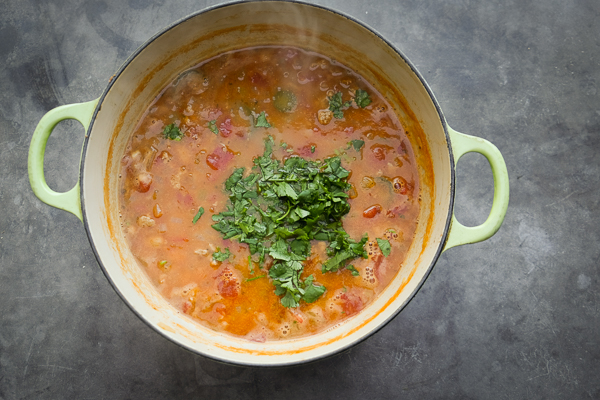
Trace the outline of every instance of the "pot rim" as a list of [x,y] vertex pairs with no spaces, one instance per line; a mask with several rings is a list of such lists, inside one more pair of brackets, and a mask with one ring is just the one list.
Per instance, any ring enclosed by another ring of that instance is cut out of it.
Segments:
[[[80,167],[80,202],[85,230],[95,256],[105,276],[115,291],[126,305],[147,325],[162,336],[188,351],[219,362],[232,365],[252,367],[280,367],[307,364],[335,356],[357,345],[378,332],[392,320],[410,303],[426,281],[443,251],[448,235],[453,213],[455,188],[455,162],[446,120],[439,104],[428,84],[410,60],[394,45],[380,34],[377,30],[356,18],[337,10],[324,6],[297,0],[236,0],[208,7],[190,14],[173,22],[162,29],[147,40],[133,52],[123,63],[111,78],[99,99],[91,119],[84,139]],[[312,7],[336,14],[351,21],[372,33],[397,54],[409,67],[426,91],[434,106],[444,132],[449,158],[450,182],[449,201],[445,225],[441,239],[429,265],[423,276],[402,305],[392,312],[388,318],[375,328],[367,332],[357,340],[328,352],[324,352],[315,357],[303,360],[265,363],[258,363],[234,361],[216,356],[211,354],[201,353],[187,345],[169,337],[157,326],[144,317],[128,300],[119,289],[105,267],[92,237],[92,233],[89,226],[84,195],[84,187],[85,183],[83,179],[89,138],[97,115],[105,98],[123,72],[137,57],[145,48],[167,32],[188,20],[217,9],[248,3],[270,3],[289,3]]]

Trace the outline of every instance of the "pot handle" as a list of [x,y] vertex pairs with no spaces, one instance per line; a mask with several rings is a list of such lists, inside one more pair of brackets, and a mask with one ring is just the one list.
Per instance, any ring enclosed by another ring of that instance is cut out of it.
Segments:
[[443,250],[444,251],[460,245],[479,242],[487,239],[494,235],[500,227],[505,217],[507,211],[509,200],[509,183],[507,167],[503,158],[497,147],[490,142],[484,139],[460,133],[454,130],[448,126],[448,131],[451,141],[454,157],[455,169],[460,158],[465,154],[471,152],[476,152],[485,156],[490,164],[494,181],[494,192],[492,208],[487,219],[483,224],[473,227],[467,227],[459,223],[454,214],[452,216],[449,234]]
[[83,218],[80,201],[80,187],[79,180],[73,188],[67,192],[61,193],[53,191],[46,183],[44,172],[44,155],[48,138],[57,124],[61,121],[69,119],[73,119],[79,121],[84,127],[86,133],[99,100],[99,98],[88,102],[66,105],[55,108],[47,112],[40,120],[33,134],[29,148],[28,161],[28,170],[30,185],[35,195],[43,202],[51,206],[73,213],[83,222]]

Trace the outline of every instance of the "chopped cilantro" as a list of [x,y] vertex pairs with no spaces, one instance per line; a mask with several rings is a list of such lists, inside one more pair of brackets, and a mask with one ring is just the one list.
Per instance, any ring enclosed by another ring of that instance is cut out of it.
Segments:
[[208,127],[211,131],[212,132],[216,135],[220,134],[219,133],[219,130],[216,124],[216,120],[212,120],[208,122]]
[[192,222],[194,225],[203,214],[204,212],[204,208],[202,207],[200,207],[197,213],[194,217]]
[[245,282],[249,282],[262,278],[266,277],[266,275],[262,275],[258,276],[246,279]]
[[256,118],[255,127],[263,127],[267,128],[271,127],[271,126],[268,121],[267,121],[265,112],[263,110]]
[[360,108],[364,108],[370,104],[371,100],[368,93],[364,90],[360,89],[357,89],[355,93],[354,101]]
[[358,270],[352,265],[347,265],[346,268],[347,270],[351,271],[352,275],[355,276],[359,276],[360,274]]
[[311,147],[311,153],[314,153],[316,149],[316,148],[313,144]]
[[356,89],[355,95],[352,100],[343,102],[342,96],[342,92],[337,92],[328,98],[329,102],[329,110],[333,111],[333,116],[337,119],[343,118],[343,111],[350,107],[353,100],[359,108],[364,108],[370,104],[371,100],[368,93],[364,90],[360,89]]
[[310,303],[314,302],[325,292],[326,288],[323,286],[319,286],[313,285],[314,276],[310,275],[305,281],[305,292],[302,298],[305,302]]
[[266,256],[270,257],[273,261],[268,273],[275,287],[275,293],[281,297],[281,303],[286,307],[297,307],[300,301],[314,302],[326,291],[325,287],[313,284],[313,275],[302,280],[303,264],[311,255],[311,240],[328,241],[327,254],[330,258],[322,265],[322,272],[336,271],[345,266],[348,261],[357,257],[368,257],[363,245],[368,241],[366,235],[358,242],[352,239],[343,228],[341,218],[350,211],[347,192],[351,186],[347,181],[350,172],[343,168],[339,157],[333,157],[320,162],[306,160],[300,157],[289,157],[282,165],[279,160],[272,158],[273,139],[269,136],[266,141],[263,156],[255,158],[253,171],[246,175],[243,168],[236,169],[224,184],[230,200],[226,210],[213,216],[213,228],[222,234],[224,239],[233,239],[248,245],[251,255],[257,255],[259,268],[263,266]]
[[222,251],[219,249],[218,248],[216,252],[214,252],[212,256],[215,261],[223,262],[227,260],[231,255],[231,253],[228,248],[226,248]]
[[174,141],[179,141],[183,138],[183,134],[177,126],[173,123],[164,127],[162,134],[165,139],[176,140]]
[[248,266],[250,270],[250,273],[253,274],[254,274],[254,264],[252,262],[252,258],[250,254],[248,257]]
[[360,151],[360,149],[364,146],[365,142],[364,141],[359,139],[357,139],[350,141],[348,144],[348,148],[353,147],[356,151]]
[[329,98],[329,110],[333,111],[333,116],[337,119],[343,118],[343,110],[347,108],[351,105],[351,101],[342,102],[342,92],[337,92]]
[[382,253],[385,257],[389,256],[389,255],[391,251],[391,246],[388,240],[382,239],[376,238],[379,247]]

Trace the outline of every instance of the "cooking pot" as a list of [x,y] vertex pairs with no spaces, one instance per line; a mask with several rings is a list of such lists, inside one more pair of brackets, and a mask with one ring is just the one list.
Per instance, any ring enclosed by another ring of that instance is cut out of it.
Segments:
[[[34,193],[46,204],[71,212],[82,220],[99,263],[115,290],[137,315],[151,327],[172,341],[192,351],[217,360],[243,365],[264,366],[287,365],[310,361],[334,354],[366,338],[396,316],[420,288],[441,253],[455,246],[486,240],[498,230],[507,210],[509,193],[508,176],[505,163],[498,149],[488,141],[457,132],[449,127],[433,94],[423,78],[403,54],[373,30],[348,16],[323,7],[297,2],[259,1],[255,2],[236,2],[210,8],[184,18],[157,34],[137,50],[116,73],[100,98],[89,102],[62,106],[48,112],[40,121],[32,137],[28,162],[30,182]],[[195,322],[175,309],[158,292],[137,263],[127,247],[119,224],[118,181],[121,159],[130,134],[144,111],[157,94],[181,72],[220,53],[241,48],[265,45],[292,45],[329,56],[358,72],[377,88],[392,105],[411,136],[412,145],[419,163],[421,206],[418,227],[407,257],[395,279],[374,301],[358,314],[335,326],[312,336],[286,340],[258,343],[216,332]],[[458,159],[467,152],[476,152],[484,155],[490,163],[494,180],[493,204],[487,221],[477,227],[465,227],[454,218],[455,169]],[[72,190],[58,194],[48,187],[44,179],[43,159],[46,142],[56,123],[66,119],[79,120],[86,130],[80,165],[80,179]]]

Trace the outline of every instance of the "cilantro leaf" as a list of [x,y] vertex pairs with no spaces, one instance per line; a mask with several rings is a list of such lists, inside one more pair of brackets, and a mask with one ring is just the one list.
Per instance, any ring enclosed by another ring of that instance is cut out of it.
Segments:
[[177,126],[173,123],[164,127],[162,134],[165,139],[176,140],[174,141],[179,141],[183,138],[183,134]]
[[222,251],[218,248],[216,252],[214,252],[212,256],[215,261],[223,262],[227,260],[231,255],[231,253],[228,248],[226,248]]
[[192,221],[193,224],[195,224],[204,213],[204,211],[205,211],[203,207],[200,207],[197,213],[194,217]]
[[292,292],[288,291],[284,297],[281,300],[282,305],[289,308],[298,307],[299,305],[298,299],[294,296]]
[[255,127],[263,127],[267,128],[271,127],[271,126],[267,120],[266,115],[264,111],[262,111],[256,118]]
[[361,108],[365,108],[372,102],[367,91],[361,89],[357,89],[355,93],[354,102]]
[[211,131],[212,132],[216,135],[220,134],[219,133],[219,130],[216,124],[216,120],[212,120],[208,122],[208,127]]
[[312,303],[316,301],[327,289],[323,286],[316,286],[312,283],[314,278],[311,274],[305,281],[305,292],[302,298],[306,303]]
[[338,270],[343,262],[351,258],[355,257],[353,253],[347,250],[344,250],[337,253],[331,258],[326,261],[322,266],[322,272],[334,272]]
[[376,238],[379,247],[382,253],[385,257],[389,256],[389,255],[391,251],[391,246],[388,240],[382,239]]
[[343,118],[343,110],[351,106],[351,101],[342,102],[342,92],[337,92],[330,97],[328,97],[329,103],[329,110],[333,111],[333,116],[337,119]]
[[349,145],[348,148],[353,147],[356,151],[360,151],[360,149],[364,146],[365,142],[364,141],[359,139],[354,139],[356,140],[352,140],[347,144]]
[[352,265],[348,265],[347,264],[346,269],[352,272],[350,273],[354,276],[359,276],[360,274],[358,270]]
[[269,251],[269,255],[276,260],[291,261],[291,256],[288,250],[288,246],[286,240],[280,239],[272,245]]

